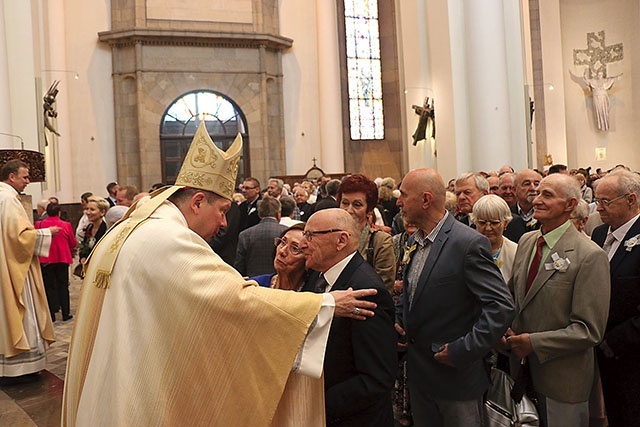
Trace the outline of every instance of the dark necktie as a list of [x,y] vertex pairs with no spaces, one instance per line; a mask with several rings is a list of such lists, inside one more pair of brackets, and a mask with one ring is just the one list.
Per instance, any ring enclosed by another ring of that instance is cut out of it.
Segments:
[[324,293],[328,285],[328,283],[325,278],[323,274],[320,274],[317,281],[316,282],[314,288],[314,292],[319,293]]
[[537,241],[536,250],[532,261],[530,267],[527,278],[525,293],[526,294],[529,290],[538,272],[542,258],[543,246],[545,243],[544,237],[540,236]]

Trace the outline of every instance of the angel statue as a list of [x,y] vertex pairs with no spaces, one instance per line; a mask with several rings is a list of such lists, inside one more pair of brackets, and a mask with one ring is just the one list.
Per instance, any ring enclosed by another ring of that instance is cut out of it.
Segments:
[[595,77],[591,77],[590,69],[585,69],[583,76],[583,80],[592,93],[594,113],[598,129],[605,131],[609,129],[609,104],[610,106],[608,91],[613,85],[617,81],[621,79],[622,74],[612,77],[607,77],[603,71],[598,71]]

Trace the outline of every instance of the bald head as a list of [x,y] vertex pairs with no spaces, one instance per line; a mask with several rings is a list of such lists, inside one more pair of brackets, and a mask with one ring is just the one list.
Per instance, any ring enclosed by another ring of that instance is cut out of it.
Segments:
[[441,176],[433,169],[416,169],[409,172],[405,177],[402,182],[400,190],[401,194],[397,202],[397,206],[401,207],[404,218],[409,222],[428,233],[442,218],[445,212],[446,191],[444,182]]
[[355,222],[349,213],[342,209],[334,208],[318,211],[311,216],[305,227],[305,237],[300,244],[300,248],[304,251],[306,268],[324,272],[358,249],[360,233]]

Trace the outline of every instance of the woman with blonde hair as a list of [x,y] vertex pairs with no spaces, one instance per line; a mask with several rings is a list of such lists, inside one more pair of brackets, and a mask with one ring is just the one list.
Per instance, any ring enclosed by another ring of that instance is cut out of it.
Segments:
[[499,196],[490,194],[482,197],[474,204],[471,216],[479,232],[487,237],[491,244],[492,253],[494,261],[499,268],[506,283],[509,281],[512,275],[513,264],[517,246],[517,244],[503,236],[504,231],[512,218],[511,212],[507,203]]

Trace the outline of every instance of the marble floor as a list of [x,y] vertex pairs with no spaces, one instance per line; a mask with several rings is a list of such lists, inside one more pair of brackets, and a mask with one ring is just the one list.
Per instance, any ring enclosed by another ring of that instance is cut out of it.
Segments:
[[[58,320],[53,324],[57,341],[51,345],[47,351],[47,369],[39,374],[16,381],[4,379],[0,383],[0,426],[23,427],[39,426],[38,427],[60,426],[60,417],[63,388],[68,350],[74,319],[63,322],[60,313],[57,313]],[[71,312],[74,313],[80,290],[81,282],[73,276],[70,287]]]

